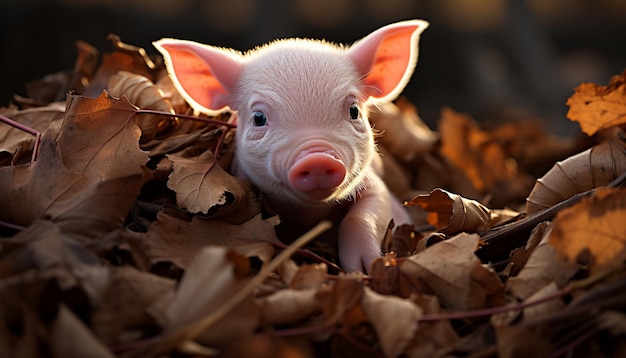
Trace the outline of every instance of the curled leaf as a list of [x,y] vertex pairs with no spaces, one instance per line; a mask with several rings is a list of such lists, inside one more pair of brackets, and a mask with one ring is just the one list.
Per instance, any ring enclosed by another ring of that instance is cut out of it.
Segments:
[[427,195],[421,195],[417,196],[404,205],[410,206],[417,205],[429,212],[427,220],[432,225],[438,230],[446,234],[454,234],[460,232],[479,232],[487,230],[498,216],[488,208],[474,200],[468,199],[441,189],[434,189]]
[[527,199],[526,212],[531,214],[550,207],[576,194],[601,186],[609,184],[626,170],[626,143],[616,138],[597,145],[587,150],[556,163],[543,177],[538,179]]
[[[130,102],[142,109],[150,109],[173,114],[174,110],[168,98],[166,98],[162,90],[154,84],[147,77],[137,74],[125,71],[122,71],[112,76],[109,81],[109,92],[112,96],[119,97],[126,96]],[[173,121],[168,117],[151,114],[142,114],[136,118],[136,123],[142,131],[141,142],[147,142],[155,138],[159,132],[167,130]]]

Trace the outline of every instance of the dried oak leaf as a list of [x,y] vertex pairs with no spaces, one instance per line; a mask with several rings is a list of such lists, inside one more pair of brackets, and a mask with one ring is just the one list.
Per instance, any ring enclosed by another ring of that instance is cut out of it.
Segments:
[[70,96],[63,126],[57,142],[65,166],[71,170],[86,176],[89,181],[96,181],[142,174],[144,165],[148,160],[148,154],[139,148],[140,129],[134,124],[134,116],[138,109],[129,103],[127,99],[117,99],[110,97],[105,90],[98,98],[91,98],[80,96]]
[[436,295],[445,306],[459,310],[483,308],[502,291],[502,285],[496,273],[482,264],[475,254],[480,238],[477,234],[470,234],[462,233],[450,239],[438,243],[415,255],[409,257],[400,265],[404,275],[416,276],[422,279],[425,283]]
[[569,98],[566,104],[571,107],[566,115],[570,120],[578,122],[585,133],[590,136],[602,129],[613,127],[626,123],[626,69],[621,75],[612,77],[607,87],[589,83],[584,83],[577,87],[574,94]]
[[236,209],[240,203],[247,203],[246,199],[250,189],[249,185],[244,181],[229,174],[215,162],[215,157],[209,153],[209,158],[205,160],[201,158],[190,159],[172,155],[167,156],[173,163],[174,169],[168,180],[167,186],[176,193],[177,205],[192,213],[208,214],[213,207],[228,205],[229,209]]
[[554,227],[550,236],[550,243],[561,256],[572,262],[576,261],[580,255],[585,255],[581,259],[585,260],[590,270],[590,275],[598,273],[605,269],[621,266],[626,258],[626,199],[626,189],[599,188],[592,197],[585,198],[580,202],[559,212],[554,220]]
[[416,196],[404,205],[411,206],[417,205],[429,212],[428,217],[428,222],[441,232],[449,235],[461,232],[481,232],[491,227],[498,222],[499,216],[497,212],[491,210],[478,202],[438,188],[432,190],[429,194]]
[[0,219],[26,227],[37,218],[46,218],[60,225],[64,231],[92,239],[122,227],[128,211],[145,180],[144,173],[103,181],[89,182],[85,176],[71,171],[64,166],[52,139],[48,136],[43,136],[39,158],[33,166],[12,166],[0,168],[0,198],[4,203],[0,208]]
[[[173,301],[166,312],[167,322],[164,328],[165,332],[174,332],[187,326],[218,310],[227,302],[249,281],[246,277],[249,270],[249,265],[248,261],[226,248],[212,246],[201,249],[188,267],[177,290]],[[259,311],[251,294],[224,317],[206,330],[197,340],[202,344],[224,347],[241,338],[251,335],[259,322]]]
[[267,263],[274,256],[274,244],[281,244],[275,235],[274,226],[280,222],[277,216],[263,220],[260,214],[239,225],[233,225],[221,221],[204,219],[194,216],[190,222],[160,212],[157,217],[157,221],[152,224],[145,236],[145,252],[152,263],[163,262],[171,262],[184,269],[203,246],[225,246],[247,257],[255,256]]
[[366,287],[361,302],[362,308],[376,332],[384,354],[387,357],[397,357],[403,352],[410,342],[418,328],[418,320],[422,315],[422,309],[410,300],[391,295],[382,295],[377,293]]

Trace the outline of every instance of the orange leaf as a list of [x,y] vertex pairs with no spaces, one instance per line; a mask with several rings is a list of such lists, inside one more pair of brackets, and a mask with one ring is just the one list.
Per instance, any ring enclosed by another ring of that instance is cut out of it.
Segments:
[[626,69],[621,76],[614,76],[607,87],[589,83],[584,83],[577,87],[574,94],[569,98],[566,104],[571,107],[566,115],[570,120],[578,122],[585,133],[591,136],[600,130],[626,123]]
[[589,252],[588,265],[592,275],[604,269],[622,265],[626,257],[626,200],[626,189],[600,188],[593,197],[586,198],[577,204],[561,211],[554,220],[554,226],[550,239],[550,244],[554,246],[559,254],[571,261],[575,261],[582,252]]
[[498,214],[476,201],[437,188],[433,190],[427,195],[421,195],[417,196],[405,204],[408,206],[418,205],[423,209],[429,212],[428,218],[428,222],[440,231],[448,235],[460,232],[480,232],[485,230],[491,226],[498,218]]

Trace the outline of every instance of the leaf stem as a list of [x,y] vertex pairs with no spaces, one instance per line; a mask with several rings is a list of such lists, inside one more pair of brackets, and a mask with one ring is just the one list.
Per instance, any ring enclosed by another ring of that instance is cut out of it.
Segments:
[[230,128],[235,128],[237,127],[236,123],[231,123],[211,118],[207,118],[190,115],[180,114],[176,114],[168,112],[146,109],[141,109],[134,112],[137,114],[147,114],[163,116],[172,117],[176,117],[181,118],[213,124],[218,125],[224,126]]

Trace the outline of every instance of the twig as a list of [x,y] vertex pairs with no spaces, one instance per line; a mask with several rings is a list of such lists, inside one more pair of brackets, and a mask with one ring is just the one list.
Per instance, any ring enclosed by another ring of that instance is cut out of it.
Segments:
[[0,121],[6,123],[11,126],[17,129],[28,133],[35,136],[34,144],[33,147],[33,151],[31,157],[30,165],[34,164],[38,153],[41,137],[41,133],[34,129],[12,120],[0,114]]
[[181,329],[167,335],[155,346],[151,349],[147,356],[158,356],[175,348],[185,341],[195,339],[210,327],[221,320],[251,294],[268,276],[272,272],[277,269],[280,265],[300,248],[323,232],[331,228],[332,223],[328,221],[322,221],[294,242],[285,250],[272,260],[263,271],[253,278],[231,299],[224,303],[221,307],[199,320]]

